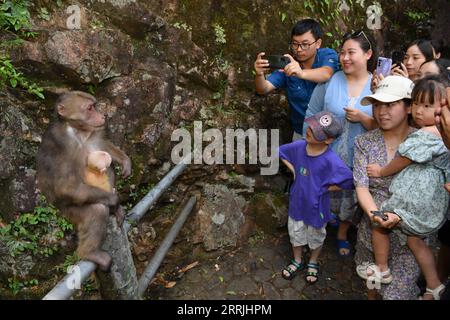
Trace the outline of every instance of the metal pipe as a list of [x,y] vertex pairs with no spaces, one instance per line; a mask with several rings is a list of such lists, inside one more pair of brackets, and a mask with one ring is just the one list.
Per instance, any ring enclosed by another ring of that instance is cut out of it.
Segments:
[[139,280],[138,287],[138,292],[141,297],[144,294],[150,282],[154,276],[161,263],[171,246],[181,228],[186,220],[188,216],[191,212],[197,200],[195,196],[194,196],[189,199],[187,204],[182,211],[174,224],[164,239],[160,246],[147,266],[144,272]]
[[148,210],[171,185],[176,178],[184,171],[191,158],[191,154],[182,159],[157,185],[136,205],[129,212],[124,222],[124,228],[127,233],[132,225],[128,221],[132,223],[137,223]]
[[[162,194],[175,180],[185,169],[190,162],[191,158],[191,154],[189,154],[184,158],[144,197],[130,212],[123,226],[126,232],[128,232],[131,226],[127,220],[137,223],[144,215],[147,211],[159,198]],[[83,260],[74,265],[71,273],[65,276],[42,300],[65,300],[69,298],[74,294],[75,290],[80,289],[81,284],[94,272],[97,267],[95,263]],[[79,282],[80,286],[77,285]]]
[[81,285],[90,275],[95,270],[97,266],[95,263],[88,261],[80,261],[79,263],[72,267],[71,272],[64,277],[42,300],[66,300],[70,298],[75,292],[77,290],[81,289]]

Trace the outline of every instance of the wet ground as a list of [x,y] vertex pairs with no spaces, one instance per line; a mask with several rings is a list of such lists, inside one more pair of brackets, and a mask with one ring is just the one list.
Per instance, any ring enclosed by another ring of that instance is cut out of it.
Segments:
[[[258,300],[275,299],[293,300],[302,299],[327,300],[350,300],[367,299],[364,283],[356,274],[352,255],[345,258],[340,257],[337,252],[336,241],[336,231],[328,226],[328,235],[319,259],[320,269],[319,280],[314,284],[308,284],[305,280],[305,271],[300,272],[293,280],[285,280],[281,275],[281,270],[292,258],[287,230],[281,230],[277,234],[250,241],[249,244],[215,258],[196,264],[189,266],[187,271],[172,279],[166,279],[160,274],[157,278],[149,287],[147,294],[148,299],[156,300],[160,299],[169,300],[185,299],[190,300],[205,299],[254,299]],[[350,231],[350,240],[354,245],[355,230]],[[159,272],[167,274],[174,270],[166,270],[162,267]]]

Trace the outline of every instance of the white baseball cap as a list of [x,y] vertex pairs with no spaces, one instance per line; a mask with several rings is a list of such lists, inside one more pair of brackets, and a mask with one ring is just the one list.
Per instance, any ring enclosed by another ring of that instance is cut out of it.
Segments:
[[361,105],[369,105],[373,103],[373,100],[375,100],[383,102],[388,103],[400,100],[406,98],[411,100],[411,94],[414,84],[411,80],[407,78],[402,76],[393,75],[385,78],[379,83],[376,89],[374,94],[364,97],[361,101]]

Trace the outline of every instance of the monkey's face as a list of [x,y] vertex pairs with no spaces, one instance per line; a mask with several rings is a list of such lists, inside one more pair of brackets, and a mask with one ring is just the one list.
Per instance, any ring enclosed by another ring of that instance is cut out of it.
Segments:
[[66,100],[63,104],[58,105],[58,114],[65,120],[70,122],[72,126],[84,131],[94,131],[102,128],[105,123],[105,119],[104,115],[97,111],[96,106],[96,100],[90,99],[83,97],[79,96],[75,96]]
[[82,111],[85,123],[90,126],[95,128],[102,127],[103,127],[105,123],[105,119],[104,115],[97,111],[95,104],[95,102],[91,100],[85,100],[81,107],[81,111]]

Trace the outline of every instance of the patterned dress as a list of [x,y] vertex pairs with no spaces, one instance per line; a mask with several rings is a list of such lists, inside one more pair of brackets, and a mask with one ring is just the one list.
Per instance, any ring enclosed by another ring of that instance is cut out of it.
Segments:
[[[381,129],[375,129],[359,136],[355,140],[354,171],[353,169],[355,187],[364,187],[368,188],[376,204],[379,208],[383,202],[389,198],[389,187],[392,181],[392,177],[369,178],[367,174],[366,166],[372,163],[376,163],[383,167],[388,163],[387,153],[383,135]],[[419,294],[419,289],[416,283],[420,273],[420,270],[414,256],[408,247],[401,245],[400,240],[395,232],[390,232],[390,240],[389,265],[394,280],[388,285],[381,285],[379,292],[382,296],[384,300],[405,300],[416,299]],[[355,262],[358,266],[364,262],[374,262],[372,243],[372,235],[371,222],[365,213],[358,227]],[[411,132],[417,129],[410,128]]]
[[395,176],[389,190],[392,196],[382,204],[381,209],[396,213],[402,220],[400,227],[394,230],[399,236],[403,245],[406,245],[407,235],[425,236],[437,231],[442,226],[446,219],[449,197],[448,193],[443,186],[448,180],[448,172],[449,160],[448,151],[441,138],[429,132],[419,130],[411,134],[407,138],[399,147],[398,153],[402,156],[414,161]]

